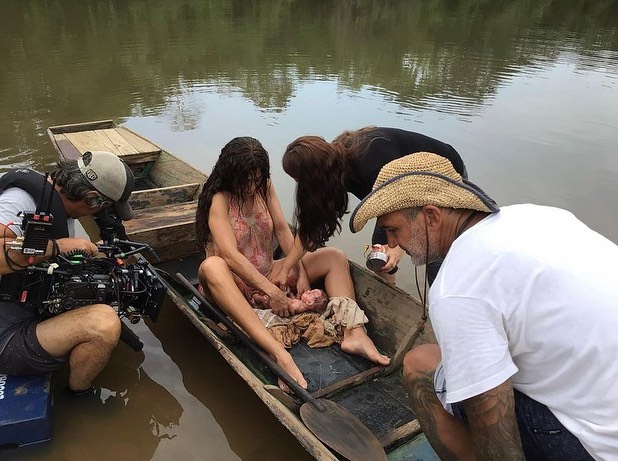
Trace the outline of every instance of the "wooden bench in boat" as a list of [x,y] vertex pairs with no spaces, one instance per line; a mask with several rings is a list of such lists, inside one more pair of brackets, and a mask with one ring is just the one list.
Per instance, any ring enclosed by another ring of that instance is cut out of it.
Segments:
[[78,159],[85,151],[107,151],[119,156],[128,163],[142,163],[156,160],[162,149],[128,129],[123,127],[117,127],[112,120],[91,122],[50,127],[48,133],[56,149],[64,159]]
[[[165,261],[193,254],[197,248],[194,227],[197,199],[207,176],[179,158],[164,150],[150,141],[124,127],[118,126],[111,120],[98,121],[50,127],[47,132],[56,150],[62,159],[76,159],[87,151],[105,150],[119,156],[130,166],[136,178],[135,189],[130,198],[130,203],[135,212],[135,218],[124,223],[129,239],[149,244],[161,261]],[[96,237],[96,227],[85,222],[84,226],[91,237]],[[158,260],[151,255],[143,255],[153,262]]]

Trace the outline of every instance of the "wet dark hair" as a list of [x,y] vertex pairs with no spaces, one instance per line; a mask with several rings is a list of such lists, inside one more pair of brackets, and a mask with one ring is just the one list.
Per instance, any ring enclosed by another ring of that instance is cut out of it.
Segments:
[[227,143],[222,149],[219,157],[200,193],[196,215],[196,230],[198,242],[203,246],[210,242],[212,236],[208,223],[209,213],[213,196],[219,192],[228,192],[238,200],[241,208],[244,200],[243,193],[248,189],[252,173],[259,173],[260,181],[256,186],[256,193],[265,200],[270,176],[269,155],[257,139],[250,137],[236,137]]
[[303,136],[292,142],[287,148],[282,158],[283,170],[297,182],[296,193],[296,202],[293,225],[297,228],[298,235],[305,249],[312,251],[319,247],[324,245],[333,234],[341,231],[341,219],[348,210],[348,195],[345,183],[346,165],[345,152],[336,144],[332,144],[317,136]]

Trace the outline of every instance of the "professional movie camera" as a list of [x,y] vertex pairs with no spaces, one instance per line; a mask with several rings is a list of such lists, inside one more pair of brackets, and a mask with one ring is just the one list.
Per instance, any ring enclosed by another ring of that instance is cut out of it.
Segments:
[[[27,266],[23,274],[23,281],[18,300],[36,311],[43,317],[50,317],[69,310],[92,304],[109,304],[117,310],[118,315],[134,323],[145,316],[156,322],[166,289],[153,268],[139,253],[152,249],[146,244],[128,241],[123,223],[113,211],[111,206],[94,215],[103,243],[97,247],[104,256],[93,256],[75,250],[67,254],[57,254],[54,258]],[[21,212],[23,236],[17,244],[23,253],[34,256],[44,254],[52,235],[52,209],[55,182],[48,184],[48,174],[45,175],[35,212]]]
[[98,245],[99,251],[105,255],[95,257],[76,251],[65,254],[61,254],[50,260],[29,266],[26,270],[21,298],[26,305],[37,310],[42,317],[49,317],[73,309],[92,304],[108,304],[115,308],[119,316],[126,318],[132,323],[136,323],[142,318],[147,317],[156,322],[167,289],[160,280],[152,266],[143,258],[139,258],[132,262],[126,262],[129,256],[149,249],[149,245],[117,239]]
[[[103,243],[97,246],[102,255],[93,256],[79,251],[74,251],[64,254],[58,254],[58,246],[53,237],[54,210],[63,216],[62,203],[55,201],[55,181],[50,184],[45,173],[41,190],[32,181],[25,189],[33,196],[39,196],[35,212],[22,211],[17,215],[22,218],[21,226],[23,235],[10,242],[5,242],[3,248],[6,261],[14,269],[13,273],[3,275],[0,281],[0,302],[20,302],[39,314],[43,319],[87,305],[96,304],[106,304],[112,306],[121,318],[125,318],[133,324],[145,317],[153,321],[157,320],[167,289],[154,268],[140,253],[146,251],[155,252],[146,244],[129,241],[123,224],[111,207],[106,208],[93,216]],[[125,323],[121,323],[121,339],[136,350],[141,350],[143,345],[139,339]],[[22,267],[9,257],[9,248],[30,256],[31,264]],[[35,257],[46,254],[50,240],[55,248],[55,257],[34,264]]]

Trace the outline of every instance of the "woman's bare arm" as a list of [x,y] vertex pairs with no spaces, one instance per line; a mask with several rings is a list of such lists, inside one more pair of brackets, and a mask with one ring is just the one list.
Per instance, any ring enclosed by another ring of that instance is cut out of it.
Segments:
[[284,286],[288,279],[289,272],[292,268],[297,267],[299,271],[299,280],[304,289],[303,291],[309,289],[306,273],[301,261],[306,252],[302,245],[298,236],[293,235],[285,218],[283,212],[280,202],[271,182],[269,186],[268,203],[268,207],[272,217],[275,235],[285,255],[284,261],[276,273],[271,274],[270,278],[273,283],[280,287]]
[[283,303],[287,309],[287,303],[285,294],[256,269],[253,265],[243,254],[238,251],[236,238],[229,220],[229,201],[227,195],[221,192],[214,194],[209,213],[209,227],[211,231],[213,240],[219,251],[221,257],[225,260],[231,271],[240,277],[245,283],[266,293],[271,299],[272,306],[276,309],[279,303]]

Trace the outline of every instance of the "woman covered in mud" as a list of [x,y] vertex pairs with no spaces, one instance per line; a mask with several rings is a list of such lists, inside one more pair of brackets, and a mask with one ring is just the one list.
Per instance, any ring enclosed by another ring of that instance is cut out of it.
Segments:
[[[341,324],[343,336],[340,347],[346,352],[362,356],[380,365],[388,365],[389,359],[379,353],[363,327],[366,318],[354,300],[354,293],[346,255],[336,248],[323,248],[306,255],[292,267],[282,289],[267,278],[284,260],[273,260],[273,251],[277,240],[285,255],[291,250],[294,240],[271,181],[268,154],[257,139],[249,137],[236,137],[224,146],[214,167],[200,194],[196,219],[197,240],[205,247],[206,257],[199,269],[198,275],[202,287],[228,315],[291,376],[306,389],[307,383],[288,351],[267,330],[253,308],[269,306],[275,314],[284,317],[308,309],[323,310],[324,304],[318,293],[310,294],[310,283],[322,280],[328,297],[349,300],[345,305],[349,314]],[[292,293],[295,300],[290,300],[286,292]],[[281,381],[280,386],[287,390]]]

